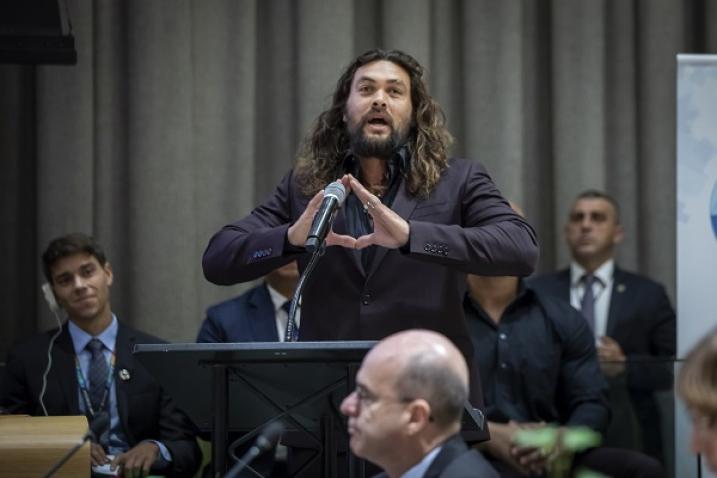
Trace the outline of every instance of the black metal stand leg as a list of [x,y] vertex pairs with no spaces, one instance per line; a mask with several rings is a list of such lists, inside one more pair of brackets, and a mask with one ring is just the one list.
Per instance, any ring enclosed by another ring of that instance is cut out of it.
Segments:
[[227,397],[228,385],[227,368],[216,364],[213,368],[213,402],[214,408],[212,438],[213,477],[219,478],[225,474],[227,470],[226,461],[226,449],[227,443],[226,425],[228,421],[228,402]]
[[337,455],[338,449],[336,442],[336,421],[332,415],[327,413],[321,417],[321,426],[323,457],[323,476],[326,478],[334,478],[338,477]]
[[[348,474],[349,478],[365,478],[365,462],[354,455],[349,446],[347,451],[348,457]],[[355,378],[360,365],[352,363],[347,366],[347,394],[352,393],[356,387]]]

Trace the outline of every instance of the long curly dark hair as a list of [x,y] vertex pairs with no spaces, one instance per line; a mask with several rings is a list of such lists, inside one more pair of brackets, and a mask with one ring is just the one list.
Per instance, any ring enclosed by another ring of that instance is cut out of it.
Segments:
[[296,170],[303,192],[307,194],[313,194],[335,179],[349,146],[349,135],[343,119],[353,77],[357,69],[367,64],[381,60],[389,61],[403,68],[410,77],[411,98],[413,111],[412,125],[408,136],[407,145],[412,159],[407,181],[408,192],[415,196],[426,197],[434,188],[448,163],[447,150],[453,139],[445,126],[445,115],[441,108],[430,96],[423,77],[424,71],[422,66],[411,56],[401,51],[374,49],[362,54],[347,68],[338,80],[331,107],[320,114],[312,131],[306,138],[297,159]]

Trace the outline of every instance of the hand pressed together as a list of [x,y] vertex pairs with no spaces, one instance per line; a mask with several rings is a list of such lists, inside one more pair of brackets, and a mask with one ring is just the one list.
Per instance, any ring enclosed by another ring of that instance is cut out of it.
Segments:
[[[363,205],[373,222],[374,229],[372,233],[357,238],[347,235],[336,234],[333,230],[328,232],[326,239],[326,246],[340,246],[353,249],[361,249],[374,245],[393,249],[401,247],[408,242],[410,230],[408,223],[390,208],[382,203],[379,198],[371,193],[355,178],[351,175],[346,175],[338,179],[344,186],[347,194],[355,194]],[[321,207],[324,192],[322,189],[310,200],[306,208],[294,224],[290,226],[287,232],[287,238],[290,244],[297,247],[304,247],[314,217]]]

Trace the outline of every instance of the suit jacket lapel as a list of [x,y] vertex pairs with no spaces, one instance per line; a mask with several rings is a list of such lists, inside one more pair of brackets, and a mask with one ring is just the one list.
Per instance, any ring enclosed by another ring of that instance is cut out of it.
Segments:
[[571,281],[570,268],[563,270],[559,272],[557,279],[558,279],[559,286],[558,290],[560,294],[557,294],[570,304],[571,302]]
[[[128,423],[128,418],[129,412],[128,408],[127,391],[132,376],[133,368],[133,357],[131,352],[135,339],[127,328],[118,323],[118,332],[115,347],[116,363],[114,371],[114,379],[118,411],[122,428],[127,438],[129,445],[135,442]],[[119,371],[126,369],[129,373],[130,380],[125,380],[119,379]]]
[[[397,193],[392,205],[391,209],[401,217],[407,221],[410,216],[418,204],[418,198],[409,195],[406,184],[406,180],[402,179]],[[369,277],[373,275],[378,268],[381,262],[390,249],[383,247],[377,247],[377,249],[370,266],[370,269],[367,275]]]
[[626,278],[624,274],[619,268],[615,267],[613,274],[613,281],[609,307],[607,324],[606,329],[606,335],[612,337],[617,323],[620,319],[620,311],[624,309],[627,287],[625,283]]
[[68,414],[77,415],[81,414],[79,406],[79,385],[77,379],[75,364],[75,353],[74,346],[66,323],[61,333],[56,340],[55,346],[53,350],[53,363],[52,367],[54,370],[52,374],[58,381],[64,398],[68,408]]

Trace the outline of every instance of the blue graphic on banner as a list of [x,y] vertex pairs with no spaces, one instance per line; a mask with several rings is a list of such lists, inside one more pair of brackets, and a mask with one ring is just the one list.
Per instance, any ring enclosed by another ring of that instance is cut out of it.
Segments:
[[[696,212],[694,200],[701,202],[705,200],[704,195],[712,185],[712,173],[717,155],[716,129],[717,119],[717,77],[716,72],[717,64],[684,65],[680,70],[680,84],[678,90],[677,121],[678,186],[677,217],[678,223],[685,224],[689,223],[692,214]],[[710,220],[716,238],[715,219],[715,212],[712,206]],[[698,221],[704,221],[701,203],[699,215],[693,218]],[[715,193],[712,192],[711,206],[715,205]]]
[[710,212],[712,228],[716,239],[717,239],[717,180],[713,187],[711,195],[710,204]]

